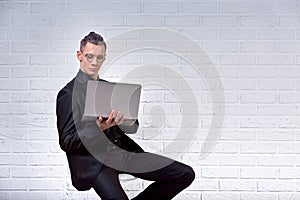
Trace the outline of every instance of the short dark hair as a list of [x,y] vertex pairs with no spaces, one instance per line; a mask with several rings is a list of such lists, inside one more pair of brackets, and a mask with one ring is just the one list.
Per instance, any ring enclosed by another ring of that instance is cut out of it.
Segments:
[[106,51],[106,44],[102,36],[101,35],[96,33],[92,31],[93,32],[91,32],[82,39],[80,43],[80,50],[82,53],[84,49],[87,43],[87,42],[97,45],[104,45]]

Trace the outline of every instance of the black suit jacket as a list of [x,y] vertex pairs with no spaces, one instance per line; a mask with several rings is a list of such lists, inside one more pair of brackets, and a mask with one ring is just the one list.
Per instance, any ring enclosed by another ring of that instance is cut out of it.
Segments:
[[90,153],[84,144],[88,142],[91,146],[95,145],[100,151],[105,152],[107,148],[107,143],[104,137],[112,135],[119,138],[121,142],[121,148],[133,152],[143,152],[143,149],[124,133],[135,133],[138,128],[138,119],[135,124],[131,126],[114,126],[104,131],[104,133],[100,130],[95,121],[83,122],[81,121],[84,110],[87,81],[92,79],[90,76],[79,70],[75,78],[70,81],[64,88],[60,90],[57,96],[56,107],[57,123],[57,127],[59,135],[59,143],[62,150],[66,152],[67,157],[71,174],[72,183],[75,188],[79,190],[87,190],[91,188],[97,176],[101,170],[103,164]]

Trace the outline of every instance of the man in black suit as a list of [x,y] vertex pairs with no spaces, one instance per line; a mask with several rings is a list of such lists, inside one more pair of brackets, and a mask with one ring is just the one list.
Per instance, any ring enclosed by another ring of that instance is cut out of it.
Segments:
[[166,200],[171,199],[191,184],[195,177],[195,173],[191,167],[179,162],[154,154],[146,152],[137,144],[125,134],[135,133],[139,127],[138,119],[134,123],[129,125],[123,117],[121,112],[112,111],[107,120],[99,116],[95,121],[82,121],[84,109],[87,81],[92,80],[105,81],[98,78],[98,73],[105,59],[106,54],[106,44],[101,35],[91,32],[81,40],[80,49],[77,53],[77,57],[80,62],[80,68],[75,78],[70,81],[64,88],[58,92],[56,105],[57,125],[59,136],[59,143],[62,150],[66,152],[71,174],[72,183],[75,188],[79,190],[88,190],[92,187],[103,200],[113,199],[122,200],[127,200],[128,198],[121,186],[118,177],[119,174],[124,173],[129,174],[142,179],[155,181],[133,199],[137,200]]

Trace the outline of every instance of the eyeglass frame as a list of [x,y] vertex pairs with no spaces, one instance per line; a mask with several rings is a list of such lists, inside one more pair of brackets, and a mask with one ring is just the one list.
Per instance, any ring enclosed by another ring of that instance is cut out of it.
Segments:
[[[103,56],[104,55],[95,56],[97,55],[87,53],[87,54],[84,55],[85,58],[87,62],[91,62],[90,63],[96,58],[96,61],[100,63],[102,63],[105,59],[105,55]],[[91,56],[89,59],[88,56]],[[102,57],[100,60],[99,57]]]

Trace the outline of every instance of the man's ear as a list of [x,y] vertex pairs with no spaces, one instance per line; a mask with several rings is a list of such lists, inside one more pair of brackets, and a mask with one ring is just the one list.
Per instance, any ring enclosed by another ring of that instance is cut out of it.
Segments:
[[83,60],[83,56],[81,52],[78,50],[76,54],[77,58],[80,62]]

